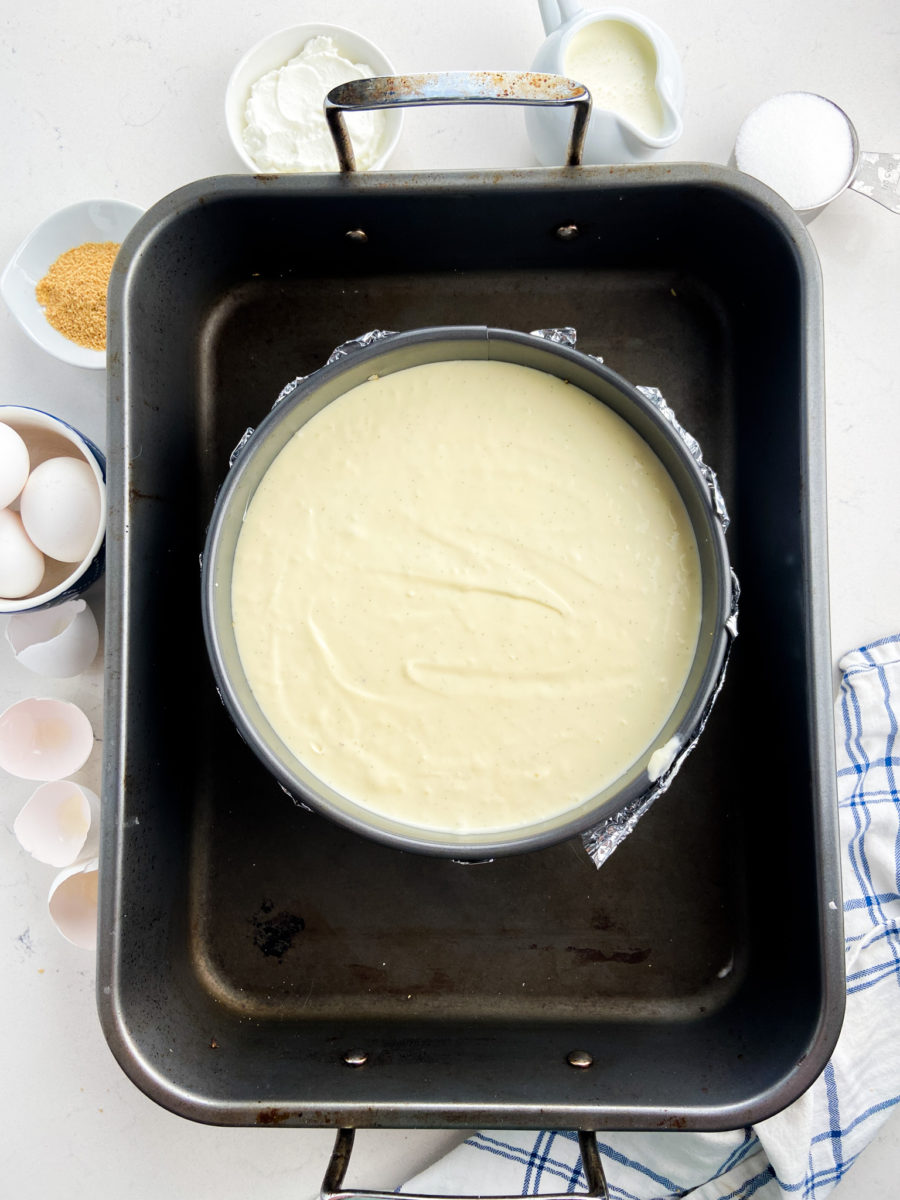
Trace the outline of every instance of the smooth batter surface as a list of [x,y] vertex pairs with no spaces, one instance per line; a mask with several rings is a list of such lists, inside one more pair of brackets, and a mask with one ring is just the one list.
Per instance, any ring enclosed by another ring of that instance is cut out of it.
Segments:
[[367,382],[329,404],[294,435],[264,476],[249,507],[237,547],[233,578],[233,618],[241,660],[254,693],[278,735],[315,774],[349,799],[422,828],[455,831],[511,829],[571,808],[599,791],[647,749],[680,695],[697,641],[700,611],[699,561],[687,515],[667,473],[647,445],[612,411],[577,388],[537,370],[497,362],[453,361],[416,367]]

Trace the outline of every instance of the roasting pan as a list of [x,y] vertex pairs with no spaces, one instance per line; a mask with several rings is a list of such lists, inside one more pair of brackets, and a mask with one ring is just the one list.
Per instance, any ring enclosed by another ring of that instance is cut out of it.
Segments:
[[[667,164],[637,167],[272,178],[219,177],[194,183],[161,200],[138,222],[118,258],[110,290],[106,681],[98,1000],[105,1036],[124,1070],[152,1099],[187,1118],[223,1125],[676,1129],[728,1129],[769,1116],[802,1093],[823,1068],[840,1030],[844,995],[826,559],[821,281],[813,247],[799,220],[764,186],[723,167]],[[378,844],[293,804],[238,736],[217,696],[200,629],[199,557],[216,495],[239,437],[263,418],[287,381],[320,367],[337,344],[371,329],[405,329],[463,323],[522,330],[574,325],[580,346],[635,384],[657,386],[717,472],[732,519],[727,541],[742,588],[740,626],[727,681],[702,739],[671,786],[599,872],[576,841],[475,866],[440,860]]]

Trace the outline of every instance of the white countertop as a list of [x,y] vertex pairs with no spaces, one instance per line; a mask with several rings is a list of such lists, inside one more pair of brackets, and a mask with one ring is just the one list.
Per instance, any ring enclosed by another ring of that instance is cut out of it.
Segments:
[[[225,133],[222,102],[228,74],[245,49],[268,32],[305,20],[326,20],[356,29],[379,44],[400,70],[527,67],[543,36],[536,0],[458,0],[452,5],[352,0],[195,4],[175,0],[95,0],[88,6],[39,0],[32,5],[6,3],[2,24],[0,167],[5,184],[0,227],[0,264],[5,263],[23,237],[52,210],[77,200],[115,195],[146,207],[191,179],[241,170]],[[334,1135],[328,1131],[221,1129],[194,1125],[155,1106],[125,1077],[106,1047],[94,1008],[93,955],[66,944],[48,921],[45,896],[54,872],[22,852],[12,834],[12,820],[33,786],[4,776],[0,782],[0,1058],[4,1083],[0,1105],[0,1191],[18,1200],[59,1195],[71,1200],[114,1194],[134,1200],[199,1197],[303,1200],[317,1193]],[[855,645],[900,630],[900,495],[896,457],[900,439],[896,360],[900,320],[900,218],[857,194],[847,193],[809,228],[824,267],[832,642],[835,660]],[[857,126],[863,150],[900,151],[900,28],[896,0],[759,1],[754,3],[649,0],[634,6],[667,30],[683,60],[687,86],[683,138],[665,159],[725,163],[743,116],[768,96],[791,89],[824,93],[844,108]],[[440,109],[409,114],[392,168],[534,166],[520,112]],[[105,374],[66,366],[34,346],[0,304],[1,402],[42,407],[65,417],[103,447],[105,443]],[[350,1183],[391,1187],[421,1168],[460,1135],[376,1130],[360,1134]],[[56,695],[79,702],[102,734],[100,665],[71,681],[42,681],[14,663],[5,641],[0,644],[0,707],[28,695]],[[838,1200],[885,1200],[896,1195],[900,1161],[900,1117],[897,1112],[839,1186]],[[100,742],[78,778],[98,789],[102,751]],[[102,583],[88,596],[102,613]]]

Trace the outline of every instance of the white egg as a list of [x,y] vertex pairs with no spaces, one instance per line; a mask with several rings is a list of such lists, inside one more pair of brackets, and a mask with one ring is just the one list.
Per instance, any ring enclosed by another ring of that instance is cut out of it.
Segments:
[[27,596],[40,586],[45,567],[44,557],[28,537],[19,514],[6,507],[0,510],[0,597],[7,599],[16,599]]
[[98,530],[101,517],[101,499],[98,483],[91,468],[84,460],[67,457],[47,459],[31,472],[21,495],[20,508],[23,522],[28,535],[37,547],[50,557],[65,562],[80,562],[89,552]]
[[18,433],[8,425],[0,422],[0,508],[5,508],[17,498],[25,485],[30,470],[30,457],[26,444]]

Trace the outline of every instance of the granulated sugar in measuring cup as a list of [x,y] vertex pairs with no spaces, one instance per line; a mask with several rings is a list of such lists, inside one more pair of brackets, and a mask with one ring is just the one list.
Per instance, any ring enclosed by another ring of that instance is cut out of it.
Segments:
[[806,92],[788,92],[770,98],[750,113],[739,130],[734,151],[734,161],[738,169],[757,178],[780,194],[807,224],[848,187],[862,192],[896,212],[900,211],[900,155],[860,153],[856,130],[845,112],[826,97]]

